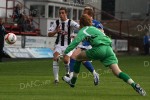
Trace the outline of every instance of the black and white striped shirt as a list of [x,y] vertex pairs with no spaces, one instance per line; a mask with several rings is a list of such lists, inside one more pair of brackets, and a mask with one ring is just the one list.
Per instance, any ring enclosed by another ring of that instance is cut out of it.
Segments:
[[[60,28],[62,31],[61,32],[57,34],[57,38],[55,44],[57,45],[58,44],[62,46],[63,46],[70,45],[68,44],[72,41],[71,40],[70,36],[74,34],[73,30],[76,28],[77,30],[79,28],[79,24],[76,22],[72,20],[70,22],[70,31],[68,31],[69,27],[68,29],[69,26],[68,25],[69,19],[65,20],[67,21],[63,21],[59,20],[59,25],[58,26],[60,26]],[[55,31],[56,27],[57,29],[57,24],[56,23],[55,21],[53,25],[52,24],[48,31],[51,32]]]

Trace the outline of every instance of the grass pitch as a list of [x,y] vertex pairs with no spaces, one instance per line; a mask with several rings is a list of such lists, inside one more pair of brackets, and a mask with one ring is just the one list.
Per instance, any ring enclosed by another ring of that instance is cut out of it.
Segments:
[[119,58],[119,65],[121,69],[125,72],[130,75],[133,80],[138,83],[146,90],[147,94],[145,97],[140,96],[140,95],[133,90],[132,87],[127,84],[121,80],[115,77],[108,68],[105,68],[101,63],[97,61],[93,61],[93,65],[94,65],[96,70],[100,75],[100,83],[98,86],[94,86],[93,81],[93,76],[85,69],[83,65],[75,88],[70,88],[66,83],[61,80],[61,76],[63,76],[65,71],[63,64],[64,63],[60,63],[60,82],[58,85],[54,85],[53,81],[52,64],[52,60],[46,60],[48,59],[43,60],[21,61],[8,62],[4,62],[0,63],[0,100],[150,100],[150,95],[149,97],[150,91],[150,56],[122,56],[117,58]]

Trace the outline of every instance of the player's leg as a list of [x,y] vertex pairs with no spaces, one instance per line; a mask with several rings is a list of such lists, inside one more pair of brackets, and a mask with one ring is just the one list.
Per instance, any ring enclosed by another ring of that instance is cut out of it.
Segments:
[[53,72],[55,80],[55,83],[58,83],[59,81],[59,65],[58,61],[60,60],[60,54],[62,54],[63,50],[62,51],[62,46],[58,45],[55,45],[54,50],[54,52],[53,57],[54,55],[53,60]]
[[98,85],[99,81],[99,75],[95,70],[91,62],[92,61],[82,61],[82,64],[93,74],[94,78],[94,85]]
[[[95,70],[91,62],[89,61],[84,61],[82,62],[85,67],[93,74],[94,78],[94,84],[97,85],[98,85],[99,81],[99,75]],[[77,48],[73,53],[71,57],[70,64],[70,77],[72,77],[73,73],[72,75],[73,71],[73,67],[75,63],[75,59],[78,54],[81,53],[82,49],[81,51],[81,48]]]
[[73,76],[71,80],[71,83],[75,85],[80,69],[81,63],[83,61],[91,60],[86,56],[86,52],[85,51],[81,51],[81,53],[77,55],[76,60],[74,67],[74,71]]
[[115,75],[126,82],[127,83],[131,85],[138,93],[144,96],[146,95],[146,92],[138,85],[140,84],[136,84],[129,75],[121,71],[121,70],[118,65],[118,60],[116,56],[111,47],[110,47],[105,46],[100,49],[106,50],[102,53],[106,53],[105,52],[108,54],[104,56],[104,60],[101,60],[102,62],[105,66],[109,66],[112,70],[113,74]]
[[[74,50],[71,51],[63,57],[64,59],[63,58],[66,70],[66,76],[69,77],[70,75],[69,76],[70,72],[70,64],[69,66],[70,62],[70,57],[72,54]],[[65,51],[65,50],[67,47],[67,45],[64,49],[63,47],[63,51]]]
[[75,59],[70,58],[70,64],[69,62],[70,72],[69,77],[72,78],[73,76],[73,68],[76,61]]
[[121,71],[117,64],[113,64],[109,67],[113,70],[112,71],[114,74],[115,75],[126,82],[127,83],[131,85],[140,95],[145,96],[146,94],[145,90],[141,88],[139,84],[135,83],[129,75]]
[[63,58],[64,58],[64,62],[66,70],[66,76],[69,77],[70,69],[69,65],[70,59],[70,57],[65,55]]
[[59,81],[59,69],[58,58],[60,54],[60,53],[56,51],[55,53],[54,51],[53,57],[54,55],[53,60],[53,72],[55,81],[53,81],[57,84]]
[[135,82],[130,78],[130,76],[125,73],[121,71],[117,64],[111,64],[110,67],[112,70],[113,74],[123,80],[128,83],[133,87],[135,86]]
[[[70,69],[74,69],[73,68],[73,65],[75,64],[72,64],[76,61],[74,61],[76,57],[82,50],[81,48],[77,48],[73,53],[71,57],[70,65]],[[82,62],[85,67],[92,73],[95,71],[93,66],[90,61],[84,61]],[[72,71],[73,70],[71,70],[71,71]]]
[[70,64],[69,62],[70,71],[70,78],[74,77],[73,76],[73,71],[75,70],[73,70],[76,60],[75,60],[77,56],[77,55],[82,51],[78,48],[74,50],[70,58]]
[[64,75],[63,80],[67,82],[71,87],[74,87],[79,73],[81,64],[82,61],[89,60],[86,56],[86,55],[85,51],[81,51],[81,53],[77,55],[76,59],[73,70],[74,72],[73,73],[73,77],[72,78],[68,78],[65,76]]
[[[58,76],[59,70],[59,65],[58,60],[59,62],[60,58],[67,46],[65,46],[55,45],[54,53],[53,56],[54,54],[53,63],[53,70],[55,81],[55,83],[58,83],[59,81],[59,74]],[[72,51],[69,53],[68,54],[69,57],[65,56],[67,57],[63,57],[65,58],[64,61],[65,66],[67,75],[69,71],[69,66],[70,56],[72,55]]]

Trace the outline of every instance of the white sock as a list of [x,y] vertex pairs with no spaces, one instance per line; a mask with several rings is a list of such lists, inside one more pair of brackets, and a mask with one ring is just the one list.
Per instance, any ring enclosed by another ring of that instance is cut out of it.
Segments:
[[73,72],[70,72],[70,78],[74,77],[73,76]]
[[53,61],[53,72],[55,80],[59,80],[59,74],[58,76],[59,70],[58,62],[57,61]]
[[135,82],[131,79],[130,79],[126,82],[131,85],[131,84]]
[[66,74],[69,74],[70,69],[68,64],[65,64],[66,72]]
[[94,76],[96,73],[95,69],[92,73]]

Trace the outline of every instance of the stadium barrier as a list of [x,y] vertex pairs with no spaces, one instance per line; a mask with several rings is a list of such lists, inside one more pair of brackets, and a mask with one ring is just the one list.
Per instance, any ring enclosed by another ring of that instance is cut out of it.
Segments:
[[[10,56],[12,58],[53,58],[53,53],[54,45],[56,37],[49,37],[33,36],[26,36],[25,38],[23,36],[17,35],[17,39],[16,43],[11,45],[6,43],[5,42],[4,52]],[[128,51],[128,40],[114,39],[112,39],[112,46],[113,50],[118,51],[126,51],[124,52]],[[24,44],[23,44],[22,39],[23,41],[23,38],[25,39]],[[25,45],[23,49],[21,45]]]

